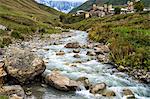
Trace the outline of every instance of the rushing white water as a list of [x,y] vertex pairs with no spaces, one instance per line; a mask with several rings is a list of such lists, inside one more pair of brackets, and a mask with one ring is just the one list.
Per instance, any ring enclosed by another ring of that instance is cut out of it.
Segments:
[[[137,99],[150,99],[150,86],[144,84],[138,83],[139,82],[133,80],[127,75],[123,73],[117,72],[112,72],[116,69],[112,69],[110,65],[102,64],[95,59],[94,57],[86,55],[87,51],[92,50],[94,49],[79,49],[82,51],[78,54],[82,57],[80,58],[74,58],[75,53],[73,53],[73,49],[68,49],[64,47],[66,43],[78,41],[81,45],[87,44],[87,38],[88,34],[86,32],[78,31],[73,31],[74,33],[74,35],[70,37],[62,38],[58,41],[61,42],[59,45],[53,45],[45,46],[43,49],[38,50],[38,54],[42,56],[47,63],[47,68],[46,72],[50,72],[55,69],[56,69],[60,70],[62,74],[67,76],[72,79],[76,79],[80,77],[85,77],[89,78],[90,82],[93,84],[104,82],[107,84],[109,89],[113,90],[116,94],[117,96],[114,98],[119,99],[126,99],[126,97],[123,97],[122,94],[122,90],[125,88],[131,89],[134,93]],[[52,88],[49,87],[47,88],[39,91],[43,92],[42,97],[44,99],[101,99],[105,98],[99,95],[94,95],[88,92],[90,91],[84,89],[80,91],[76,91],[75,93],[64,93],[56,90]],[[56,53],[60,51],[60,50],[65,52],[65,55],[61,56],[56,55]],[[42,50],[45,48],[47,48],[50,50],[48,51]],[[78,63],[78,61],[81,61],[81,63]],[[71,66],[74,65],[76,66]]]

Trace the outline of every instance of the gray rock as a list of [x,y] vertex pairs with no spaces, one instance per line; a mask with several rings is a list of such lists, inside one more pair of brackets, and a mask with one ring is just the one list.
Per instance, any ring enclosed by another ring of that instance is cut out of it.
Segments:
[[77,54],[72,57],[76,58],[80,58],[80,56],[81,55]]
[[9,49],[9,52],[5,54],[8,55],[5,58],[5,67],[8,74],[9,75],[14,78],[20,83],[26,83],[31,80],[34,80],[35,77],[41,74],[45,71],[46,67],[43,60],[36,55],[30,52],[30,51],[26,49],[22,50],[24,49],[15,48],[11,48],[13,49]]
[[72,51],[75,53],[79,53],[81,51],[77,49],[76,49]]
[[88,90],[90,88],[91,84],[88,78],[86,77],[81,77],[76,80],[76,81],[82,84],[83,84],[84,87]]
[[55,54],[57,55],[65,55],[65,52],[64,51],[60,51]]
[[104,83],[99,83],[95,85],[93,85],[90,89],[90,93],[95,94],[101,94],[106,88],[106,84]]
[[48,83],[48,84],[57,89],[63,91],[75,91],[78,87],[78,83],[76,81],[72,80],[67,77],[62,75],[57,71],[53,71],[52,73],[47,75],[46,78],[45,78]]
[[71,42],[73,43],[69,43],[64,46],[67,48],[80,48],[80,46],[78,42]]
[[96,53],[93,51],[88,51],[86,55],[91,56],[96,56]]

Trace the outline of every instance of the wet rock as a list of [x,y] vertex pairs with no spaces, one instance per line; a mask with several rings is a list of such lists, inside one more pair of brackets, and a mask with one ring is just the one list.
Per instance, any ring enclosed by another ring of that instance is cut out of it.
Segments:
[[62,75],[57,71],[53,71],[51,74],[46,76],[46,80],[48,83],[50,85],[55,88],[59,90],[66,91],[75,91],[78,86],[78,83],[76,81],[72,80],[67,77]]
[[80,58],[80,56],[81,55],[77,54],[72,57],[76,58]]
[[10,86],[2,86],[0,89],[0,94],[2,95],[9,96],[9,99],[24,99],[25,95],[24,91],[22,87],[18,85],[14,85]]
[[123,91],[122,92],[124,96],[134,96],[133,92],[129,89],[123,89]]
[[17,48],[11,48],[13,49],[9,50],[9,54],[8,52],[6,59],[5,57],[5,67],[7,72],[10,77],[15,78],[16,81],[22,84],[27,83],[32,80],[34,80],[35,77],[40,75],[41,74],[45,71],[46,67],[43,60],[36,55],[32,53],[28,50],[27,49],[25,50]]
[[42,48],[46,51],[49,51],[49,48]]
[[67,48],[80,48],[80,46],[78,42],[71,42],[73,43],[69,43],[64,46]]
[[96,53],[92,51],[88,51],[86,55],[91,56],[96,56]]
[[61,52],[57,52],[56,55],[65,55],[65,52],[63,51],[59,51]]
[[103,96],[110,97],[116,96],[115,92],[110,90],[106,90],[106,91],[102,93]]
[[110,51],[109,47],[106,45],[101,45],[99,46],[98,46],[94,48],[96,53],[98,54],[109,53]]
[[124,72],[126,70],[124,66],[119,66],[117,69],[122,72]]
[[75,53],[79,53],[81,51],[77,49],[76,49],[72,51]]
[[1,86],[4,82],[4,78],[7,74],[4,69],[4,63],[2,62],[0,62],[0,84]]
[[106,84],[104,83],[99,83],[95,85],[93,85],[90,89],[90,93],[95,94],[101,94],[106,88]]
[[82,84],[83,84],[84,87],[88,90],[90,88],[91,84],[88,78],[86,77],[81,77],[76,80],[76,81]]
[[97,59],[101,62],[105,63],[109,63],[109,57],[105,55],[101,55],[101,54],[97,56]]

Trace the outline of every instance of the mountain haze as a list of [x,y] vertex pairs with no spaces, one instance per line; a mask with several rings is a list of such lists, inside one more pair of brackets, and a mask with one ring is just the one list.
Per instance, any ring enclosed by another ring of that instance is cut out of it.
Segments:
[[73,2],[69,1],[65,0],[67,1],[63,0],[55,0],[57,1],[53,0],[35,0],[40,3],[48,6],[56,9],[57,10],[67,13],[71,11],[72,9],[81,5],[82,3],[83,2],[75,1]]

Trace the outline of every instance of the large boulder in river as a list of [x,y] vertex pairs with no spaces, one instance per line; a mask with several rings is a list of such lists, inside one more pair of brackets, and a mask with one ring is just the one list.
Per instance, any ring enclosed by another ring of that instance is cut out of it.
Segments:
[[23,84],[28,82],[32,80],[34,80],[34,78],[38,76],[44,72],[46,68],[46,67],[43,60],[36,55],[30,52],[28,49],[10,48],[6,54],[5,61],[5,67],[7,72],[9,76],[13,78],[18,82]]
[[90,89],[90,93],[95,94],[101,94],[106,88],[106,84],[104,83],[99,83],[95,85],[93,85]]
[[71,42],[73,43],[69,43],[64,46],[67,48],[80,48],[80,46],[78,42]]
[[66,91],[75,91],[78,87],[78,83],[76,81],[72,80],[67,77],[62,75],[57,71],[53,71],[52,73],[47,75],[45,79],[46,79],[47,83],[49,84],[53,87],[59,90]]
[[13,85],[11,86],[4,86],[0,87],[0,95],[7,96],[10,98],[8,99],[24,99],[25,95],[23,88],[19,85]]

